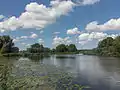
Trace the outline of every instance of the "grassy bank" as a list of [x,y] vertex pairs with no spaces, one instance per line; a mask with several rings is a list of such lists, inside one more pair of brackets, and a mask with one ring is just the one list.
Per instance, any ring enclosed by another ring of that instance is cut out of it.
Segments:
[[15,57],[22,56],[22,54],[18,53],[4,53],[6,54],[1,54],[1,56],[8,57]]
[[59,55],[66,54],[78,54],[78,52],[54,52],[56,53],[52,53],[55,54]]

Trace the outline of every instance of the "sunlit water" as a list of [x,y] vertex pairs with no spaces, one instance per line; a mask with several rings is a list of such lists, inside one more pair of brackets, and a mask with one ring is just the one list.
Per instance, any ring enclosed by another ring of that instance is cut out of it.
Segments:
[[[30,67],[34,72],[35,70],[34,76],[38,76],[44,74],[40,72],[44,72],[45,75],[48,71],[51,72],[55,71],[57,70],[53,68],[59,68],[59,70],[63,70],[70,73],[75,77],[75,81],[74,82],[81,85],[86,85],[91,87],[84,90],[120,90],[120,60],[119,58],[109,57],[90,56],[84,55],[61,55],[59,56],[55,55],[51,55],[53,56],[43,58],[41,59],[37,58],[32,58],[32,60],[27,58],[0,58],[0,64],[5,63],[5,64],[9,62],[13,64],[16,67],[14,68],[12,68],[13,74],[14,75],[18,76],[23,75],[29,76],[31,72],[29,70],[23,71],[22,68],[28,68],[29,68],[28,66],[32,66]],[[45,65],[47,69],[39,67],[39,65]],[[25,67],[25,63],[23,67],[22,61],[23,62],[30,62],[26,64],[26,67]],[[21,67],[19,71],[15,71],[17,70],[15,68],[18,67],[16,66]],[[39,68],[40,71],[37,71],[38,70],[34,68]],[[47,67],[50,66],[52,67]]]

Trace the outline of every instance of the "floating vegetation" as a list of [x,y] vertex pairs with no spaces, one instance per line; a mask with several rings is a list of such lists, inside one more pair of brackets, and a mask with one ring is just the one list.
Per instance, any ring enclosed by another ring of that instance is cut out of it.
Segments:
[[[73,83],[73,76],[69,73],[64,72],[64,70],[59,69],[54,66],[40,64],[36,62],[32,62],[28,60],[30,59],[21,58],[12,65],[11,64],[3,65],[0,66],[0,84],[2,90],[75,90],[82,90],[83,88],[87,88],[87,87],[76,84]],[[78,89],[75,89],[76,88]]]

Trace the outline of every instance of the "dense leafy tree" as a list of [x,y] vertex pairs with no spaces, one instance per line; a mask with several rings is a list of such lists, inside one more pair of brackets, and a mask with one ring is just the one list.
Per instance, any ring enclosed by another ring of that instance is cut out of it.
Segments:
[[19,52],[19,48],[17,47],[12,47],[12,52],[14,53],[18,53]]
[[110,56],[120,56],[120,36],[116,37],[114,40],[112,37],[108,37],[105,39],[99,42],[98,47],[96,49],[97,53],[101,55]]
[[38,43],[34,43],[36,44],[31,45],[31,48],[39,48],[40,46],[40,44]]
[[113,44],[113,45],[115,49],[115,51],[120,53],[120,36],[119,36],[115,38]]
[[50,48],[45,47],[44,50],[44,52],[50,52],[51,51]]
[[57,50],[53,48],[51,51],[53,53],[57,52],[55,51]]
[[74,44],[70,44],[68,47],[68,52],[76,52],[77,50],[76,46]]
[[45,46],[38,44],[40,43],[36,43],[32,45],[31,46],[31,47],[27,49],[28,52],[33,53],[37,53],[50,52],[50,49],[46,47],[43,47]]
[[[3,53],[10,53],[14,52],[14,49],[16,53],[16,49],[15,49],[13,41],[10,37],[11,36],[5,35],[4,36],[0,36],[0,54]],[[17,52],[20,50],[16,47],[17,48]]]
[[76,46],[73,44],[68,45],[62,44],[61,44],[57,46],[55,51],[58,52],[76,52],[77,50]]
[[68,51],[67,47],[65,46],[67,45],[61,44],[57,46],[56,49],[57,52],[64,52]]
[[108,47],[113,45],[113,43],[114,39],[111,37],[107,37],[107,38],[99,42],[98,47],[99,48]]
[[44,49],[43,45],[38,44],[40,43],[36,43],[30,46],[32,47],[28,49],[29,52],[34,53],[40,53],[44,51]]

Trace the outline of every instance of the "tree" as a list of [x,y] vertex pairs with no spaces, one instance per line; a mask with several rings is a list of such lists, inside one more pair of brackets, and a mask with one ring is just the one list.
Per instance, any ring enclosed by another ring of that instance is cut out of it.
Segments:
[[45,47],[44,50],[44,52],[50,52],[50,48]]
[[12,47],[12,53],[18,53],[19,52],[19,48],[17,47]]
[[56,49],[57,52],[64,52],[68,51],[68,50],[65,44],[61,44],[57,46]]
[[0,36],[0,54],[5,53],[12,53],[13,52],[12,48],[14,48],[14,44],[12,38],[11,40],[10,36],[6,35],[2,36]]
[[107,38],[99,42],[98,47],[99,48],[108,47],[113,45],[113,43],[114,39],[111,37],[107,37]]
[[76,46],[74,44],[70,44],[67,48],[68,48],[68,52],[76,52],[77,50]]
[[39,48],[40,46],[40,44],[38,43],[34,43],[36,44],[31,45],[31,48]]
[[27,47],[27,51],[31,53],[37,53],[50,52],[50,49],[46,47],[43,47],[45,46],[38,44],[40,43],[36,43],[30,46],[32,47],[28,48]]
[[101,55],[112,56],[120,56],[120,36],[116,37],[114,40],[112,37],[108,37],[105,39],[99,42],[98,47],[96,49],[97,53]]
[[55,53],[56,51],[57,50],[53,48],[51,51],[51,53]]
[[115,38],[113,44],[113,45],[115,49],[115,51],[120,53],[120,36],[119,36]]
[[31,49],[30,47],[28,51],[30,51],[32,53],[40,53],[44,51],[44,49],[43,45],[38,44],[40,43],[36,43],[32,45],[31,44]]
[[55,51],[58,52],[76,52],[77,50],[76,46],[73,44],[68,45],[62,44],[61,44],[57,46]]

